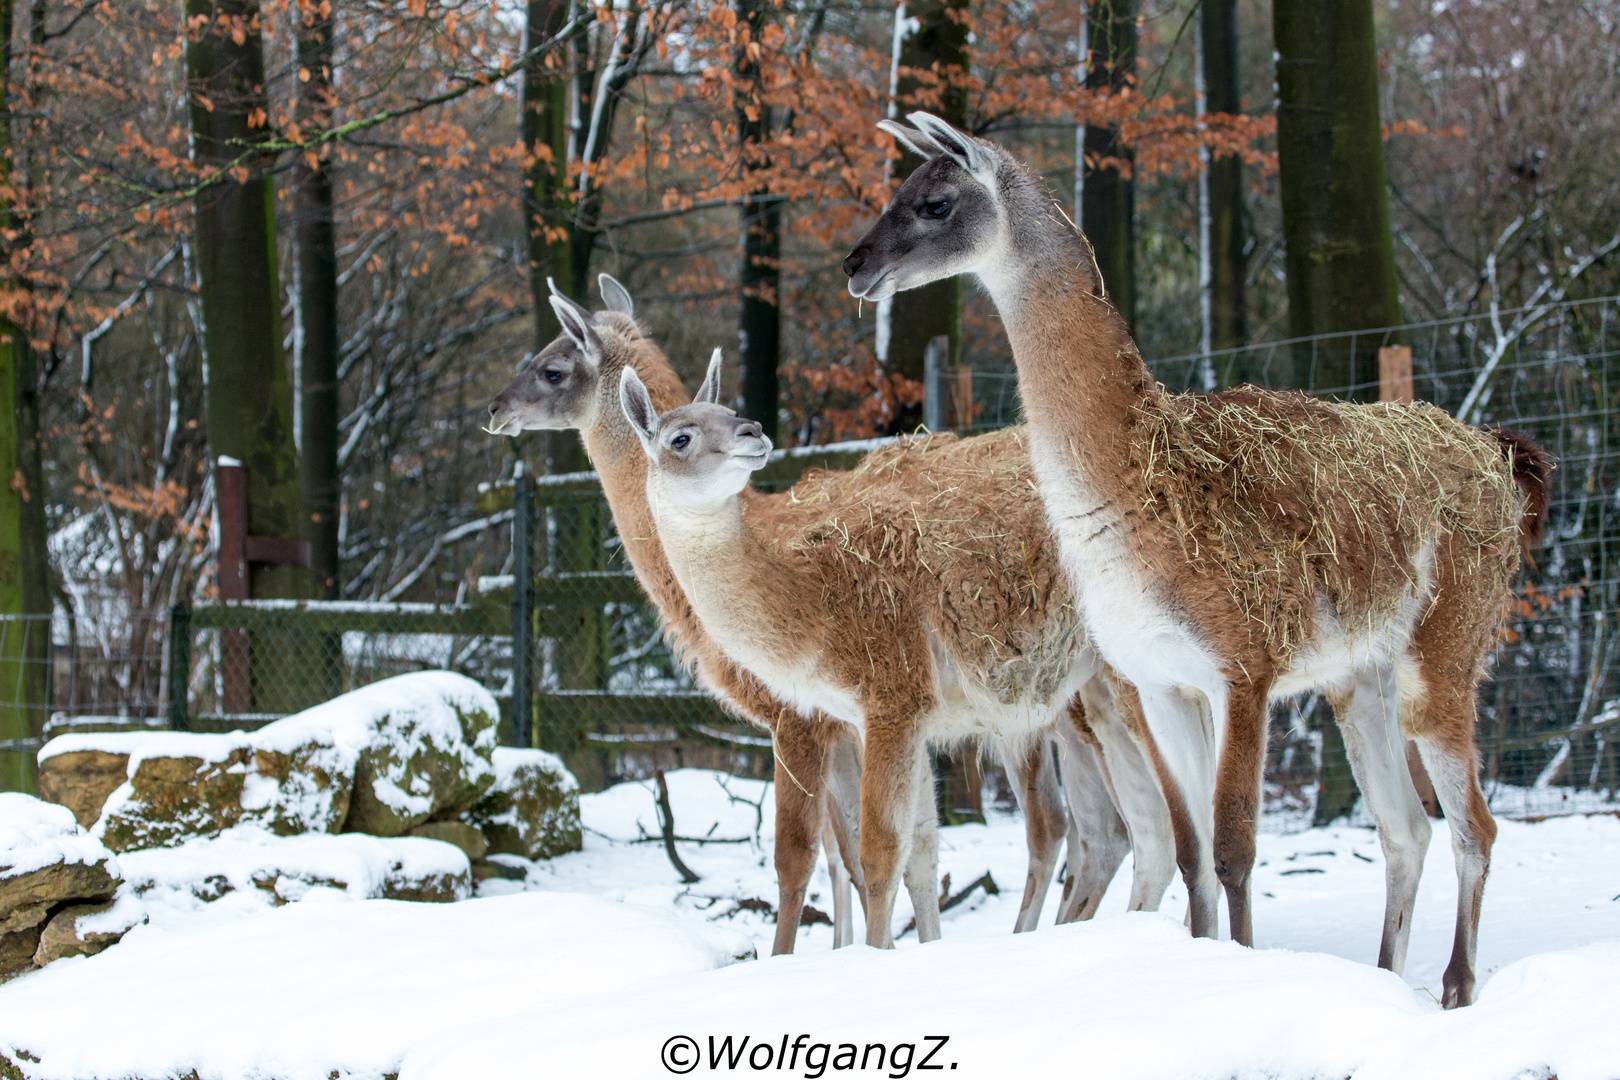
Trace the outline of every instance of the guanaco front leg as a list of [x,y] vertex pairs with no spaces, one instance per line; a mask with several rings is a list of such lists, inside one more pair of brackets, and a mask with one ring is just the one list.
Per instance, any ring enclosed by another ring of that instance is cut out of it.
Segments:
[[[910,865],[918,823],[918,806],[925,797],[931,807],[928,767],[922,739],[917,734],[914,715],[909,712],[902,716],[867,716],[865,757],[861,786],[860,861],[865,881],[867,922],[866,944],[879,948],[893,948],[893,909],[903,873]],[[923,927],[924,910],[919,910],[919,938]],[[924,891],[931,894],[935,886],[930,882]],[[914,899],[920,909],[928,902]]]
[[777,922],[772,948],[772,955],[793,953],[807,888],[821,843],[823,816],[823,758],[818,748],[807,740],[790,742],[777,739],[775,766],[776,833],[774,858],[779,887]]

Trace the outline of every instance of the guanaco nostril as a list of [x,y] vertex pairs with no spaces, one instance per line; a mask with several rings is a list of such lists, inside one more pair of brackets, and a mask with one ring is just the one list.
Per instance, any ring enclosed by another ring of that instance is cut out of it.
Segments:
[[750,421],[739,426],[738,433],[741,436],[752,436],[758,438],[763,438],[761,425],[757,422]]
[[858,248],[843,260],[842,268],[848,277],[852,277],[860,271],[866,259],[866,254],[863,249]]

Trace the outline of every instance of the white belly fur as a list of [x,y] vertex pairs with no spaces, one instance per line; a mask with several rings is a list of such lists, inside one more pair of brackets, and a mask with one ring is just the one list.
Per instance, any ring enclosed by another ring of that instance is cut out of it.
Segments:
[[[1058,541],[1061,560],[1095,649],[1111,666],[1145,692],[1194,688],[1213,701],[1226,697],[1220,658],[1204,644],[1196,629],[1164,603],[1124,541],[1118,515],[1088,491],[1066,451],[1032,439],[1032,459],[1050,525]],[[1432,542],[1419,551],[1417,581],[1402,594],[1393,616],[1354,630],[1341,626],[1324,596],[1318,598],[1312,636],[1277,676],[1268,697],[1273,701],[1283,700],[1308,690],[1347,685],[1357,671],[1393,663],[1404,700],[1422,694],[1409,646],[1413,629],[1431,600],[1434,547]]]
[[1118,513],[1088,492],[1067,451],[1032,437],[1031,458],[1048,519],[1059,546],[1060,558],[1095,649],[1113,668],[1143,691],[1166,691],[1189,686],[1212,695],[1225,685],[1218,658],[1202,644],[1194,629],[1164,604],[1123,540]]

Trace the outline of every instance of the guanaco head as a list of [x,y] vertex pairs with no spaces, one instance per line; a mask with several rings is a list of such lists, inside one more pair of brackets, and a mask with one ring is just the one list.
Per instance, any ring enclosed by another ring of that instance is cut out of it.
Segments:
[[627,366],[620,379],[620,403],[625,415],[650,458],[649,491],[670,504],[696,510],[715,508],[744,490],[752,473],[767,464],[772,445],[757,422],[746,420],[720,404],[721,350],[716,348],[695,401],[658,415],[642,380]]
[[[572,300],[562,295],[548,278],[552,293],[551,303],[564,332],[535,356],[524,359],[514,380],[491,402],[489,433],[515,435],[524,430],[582,428],[590,423],[597,407],[604,346],[594,321],[603,315],[594,316]],[[607,311],[633,319],[633,301],[625,288],[610,276],[602,273],[598,282]]]
[[978,271],[1006,249],[1008,227],[999,178],[1004,169],[1018,169],[1007,152],[967,135],[929,113],[909,113],[912,129],[890,120],[879,121],[882,128],[926,160],[900,187],[879,219],[843,263],[851,295],[878,302],[902,291],[958,274]]

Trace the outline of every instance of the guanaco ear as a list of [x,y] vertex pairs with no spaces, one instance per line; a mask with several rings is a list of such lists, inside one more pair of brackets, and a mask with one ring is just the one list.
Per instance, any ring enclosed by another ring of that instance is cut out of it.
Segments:
[[655,456],[655,436],[659,418],[653,406],[646,388],[633,369],[627,367],[622,370],[620,385],[620,403],[624,413],[649,456]]
[[613,277],[603,272],[599,277],[599,290],[607,309],[630,317],[634,317],[634,302],[627,289]]
[[894,120],[886,119],[878,121],[878,127],[891,135],[905,147],[926,160],[939,156],[945,152],[942,148],[927,135],[919,130],[908,128]]
[[564,332],[579,349],[588,367],[594,370],[599,368],[604,350],[601,340],[591,325],[591,317],[584,309],[564,296],[552,295],[550,302]]
[[719,405],[721,397],[722,365],[722,349],[716,346],[711,356],[704,379],[694,400]]
[[939,146],[942,152],[964,169],[981,179],[994,176],[995,164],[991,156],[978,141],[932,114],[918,111],[908,114],[908,119],[926,136]]

